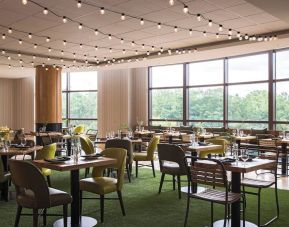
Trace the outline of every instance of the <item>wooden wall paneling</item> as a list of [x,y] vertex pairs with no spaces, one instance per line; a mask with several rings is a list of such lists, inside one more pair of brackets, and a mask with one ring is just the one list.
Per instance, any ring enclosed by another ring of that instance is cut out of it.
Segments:
[[15,111],[14,100],[14,84],[15,80],[13,79],[0,79],[0,126],[6,126],[10,128],[14,128],[14,115]]

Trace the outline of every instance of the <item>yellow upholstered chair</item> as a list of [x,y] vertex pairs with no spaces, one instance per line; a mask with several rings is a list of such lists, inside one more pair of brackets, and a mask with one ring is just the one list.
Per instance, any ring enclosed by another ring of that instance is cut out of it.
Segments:
[[[154,178],[155,176],[154,163],[155,157],[156,159],[154,152],[156,151],[158,143],[159,143],[161,137],[155,136],[150,141],[146,152],[134,152],[134,155],[133,160],[135,161],[136,165],[136,177],[138,177],[138,167],[147,166],[152,167],[153,173]],[[150,161],[151,163],[151,165],[139,164],[140,161]]]
[[2,159],[0,156],[0,184],[1,188],[0,190],[2,190],[2,194],[6,202],[8,201],[8,192],[9,186],[10,174],[9,172],[5,172]]
[[[35,160],[52,159],[55,157],[55,153],[57,148],[57,144],[56,143],[52,143],[52,144],[47,145],[43,147],[44,148],[39,151],[38,151],[36,155]],[[52,172],[51,169],[42,168],[41,171],[41,172],[47,179],[48,186],[51,187],[51,185],[50,176]]]
[[83,134],[85,131],[85,126],[83,125],[78,125],[80,126],[76,126],[73,131],[73,134]]
[[[85,135],[83,135],[78,138],[80,138],[81,148],[85,153],[87,155],[94,154],[95,152],[93,144],[91,140]],[[89,173],[89,168],[86,168],[85,173],[85,177],[87,177]]]
[[210,139],[206,140],[207,143],[211,143],[217,145],[221,145],[222,147],[223,148],[207,151],[201,152],[200,154],[200,158],[204,158],[207,157],[208,154],[216,154],[225,155],[227,145],[227,141],[224,139],[214,138],[216,139]]
[[[117,192],[122,212],[125,217],[125,212],[122,198],[122,194],[121,192],[124,180],[124,175],[126,159],[126,153],[127,153],[125,149],[117,148],[109,148],[102,151],[102,154],[106,157],[112,158],[116,159],[116,164],[110,165],[103,167],[93,167],[92,177],[83,179],[79,182],[81,193],[80,192],[81,202],[81,206],[82,208],[83,190],[88,192],[93,193],[100,195],[101,219],[102,223],[104,219],[104,197],[105,195],[113,192]],[[116,178],[110,177],[103,177],[103,171],[108,168],[112,168],[116,170],[117,176]]]

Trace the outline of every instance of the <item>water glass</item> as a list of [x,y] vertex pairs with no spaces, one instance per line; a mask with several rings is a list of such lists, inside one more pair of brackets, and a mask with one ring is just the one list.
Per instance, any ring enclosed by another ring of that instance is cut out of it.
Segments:
[[244,163],[244,167],[245,166],[247,161],[249,160],[249,156],[248,151],[247,149],[242,149],[241,152],[241,158]]
[[21,145],[23,148],[26,144],[26,138],[21,138],[20,143],[21,141]]

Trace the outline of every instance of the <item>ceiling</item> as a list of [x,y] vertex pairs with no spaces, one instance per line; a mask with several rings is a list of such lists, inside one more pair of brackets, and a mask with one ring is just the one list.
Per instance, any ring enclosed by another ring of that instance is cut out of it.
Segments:
[[[241,34],[258,35],[274,34],[283,31],[289,30],[288,1],[282,0],[183,0],[192,14],[200,14],[216,23],[212,27],[208,27],[208,21],[204,20],[198,21],[196,17],[183,12],[184,5],[177,0],[172,7],[167,0],[86,0],[81,3],[90,3],[106,9],[127,15],[125,20],[121,20],[118,13],[106,11],[104,15],[100,15],[99,8],[83,4],[81,8],[77,8],[76,0],[33,0],[36,2],[61,16],[61,19],[50,12],[46,15],[42,14],[44,9],[29,1],[27,5],[23,5],[20,0],[0,0],[0,35],[5,34],[5,39],[0,38],[0,49],[4,49],[5,53],[0,54],[0,62],[1,68],[8,68],[9,63],[12,67],[31,67],[31,61],[35,64],[53,64],[61,66],[78,65],[85,65],[85,59],[89,64],[95,64],[99,61],[126,58],[132,57],[137,58],[141,55],[152,57],[146,55],[147,51],[153,52],[151,46],[155,46],[155,51],[160,51],[161,46],[164,50],[171,49],[189,49],[185,47],[195,47],[220,41],[230,42],[227,35],[221,36],[217,41],[215,33],[223,33],[218,30],[218,24],[222,24],[224,28],[230,28],[241,32]],[[70,21],[63,23],[62,16],[66,16],[84,25],[82,30],[78,30],[78,24]],[[100,34],[96,36],[93,31],[86,28],[85,25],[111,35],[113,39],[109,40],[107,35]],[[134,42],[138,45],[133,46],[126,40],[123,45],[115,36]],[[147,20],[169,25],[173,27],[163,26],[158,30],[156,24]],[[144,18],[145,22],[141,27],[139,18]],[[188,29],[197,30],[201,32],[193,31],[190,36]],[[178,26],[178,32],[174,32],[173,26]],[[10,26],[13,30],[12,34],[7,33]],[[202,31],[207,31],[207,37],[204,37]],[[28,39],[28,33],[32,33],[32,39]],[[46,37],[50,37],[50,41],[46,43]],[[20,46],[18,42],[20,38],[23,42]],[[64,47],[63,40],[68,41]],[[31,58],[34,53],[37,59]],[[94,45],[99,47],[96,52]],[[146,44],[143,50],[141,44]],[[227,29],[222,32],[227,34]],[[48,51],[49,46],[53,51]],[[64,50],[64,56],[60,51]],[[33,45],[37,44],[36,50]],[[137,18],[131,18],[129,15]]]

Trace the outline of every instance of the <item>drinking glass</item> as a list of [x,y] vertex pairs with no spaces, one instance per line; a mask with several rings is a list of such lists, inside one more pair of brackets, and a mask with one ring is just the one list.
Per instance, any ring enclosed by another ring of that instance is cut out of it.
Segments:
[[236,137],[237,132],[235,128],[232,132],[234,137],[235,135]]
[[26,144],[26,138],[21,138],[21,142],[20,140],[21,144],[21,145],[23,148]]
[[244,163],[244,167],[245,166],[247,161],[248,161],[249,157],[248,150],[246,149],[242,149],[241,152],[241,158]]
[[285,136],[286,139],[289,139],[289,133],[286,133]]
[[109,138],[114,138],[115,136],[114,130],[113,132],[112,130],[110,135],[111,137]]
[[244,133],[243,134],[243,130],[239,130],[241,131],[239,132],[241,137],[243,137]]

